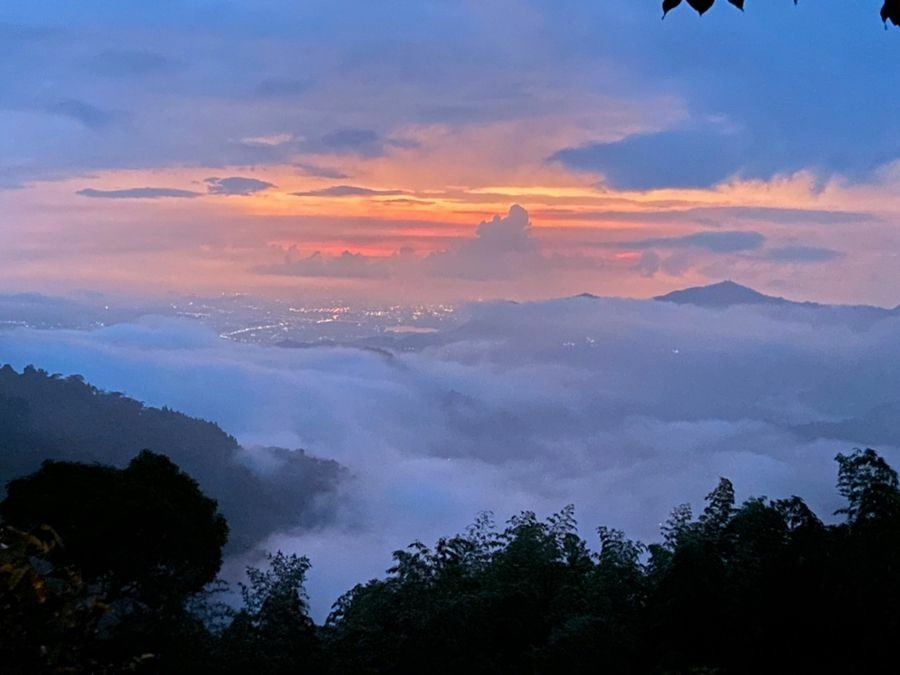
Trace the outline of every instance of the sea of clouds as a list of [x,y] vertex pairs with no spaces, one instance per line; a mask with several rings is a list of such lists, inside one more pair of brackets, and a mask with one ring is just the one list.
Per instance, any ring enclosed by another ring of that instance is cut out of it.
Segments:
[[[321,620],[336,597],[355,583],[384,573],[393,551],[417,539],[427,542],[463,530],[482,510],[493,510],[499,523],[524,508],[546,515],[574,502],[585,537],[599,524],[622,528],[632,537],[651,541],[673,506],[689,501],[697,511],[721,475],[732,478],[740,497],[801,495],[825,517],[841,505],[834,487],[836,453],[872,443],[896,466],[900,466],[900,441],[893,440],[900,409],[900,318],[858,321],[851,310],[745,306],[716,310],[657,302],[581,297],[540,303],[490,303],[473,307],[470,321],[434,338],[432,346],[415,351],[325,347],[290,349],[230,343],[199,322],[155,317],[90,331],[14,329],[0,332],[0,360],[19,368],[30,363],[54,373],[79,373],[96,386],[216,422],[247,446],[280,445],[338,461],[350,470],[337,495],[338,508],[315,528],[278,533],[260,547],[308,554],[314,564],[308,584],[315,616]],[[237,577],[244,565],[260,562],[258,552],[227,561],[225,576]],[[251,452],[247,459],[262,473],[278,470]]]

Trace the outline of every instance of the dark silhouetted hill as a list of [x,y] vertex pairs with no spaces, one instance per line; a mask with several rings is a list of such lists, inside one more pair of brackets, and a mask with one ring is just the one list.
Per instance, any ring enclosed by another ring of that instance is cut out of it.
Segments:
[[[0,494],[9,480],[33,472],[47,459],[105,463],[122,467],[140,450],[147,449],[166,455],[197,479],[204,492],[217,500],[231,527],[230,548],[239,550],[249,548],[273,532],[312,525],[324,517],[321,497],[334,491],[343,470],[337,463],[308,456],[301,450],[264,448],[248,451],[216,425],[172,410],[148,407],[121,394],[101,391],[76,376],[63,378],[28,366],[20,374],[8,365],[0,368]],[[265,454],[266,473],[255,471],[252,464],[253,453]]]

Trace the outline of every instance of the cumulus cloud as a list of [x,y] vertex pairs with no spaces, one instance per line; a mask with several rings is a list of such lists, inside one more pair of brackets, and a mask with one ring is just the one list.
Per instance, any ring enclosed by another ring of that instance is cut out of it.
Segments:
[[476,229],[475,237],[461,241],[453,248],[430,255],[426,262],[429,273],[437,276],[458,277],[474,279],[491,279],[515,277],[544,266],[546,262],[532,233],[532,228],[528,212],[519,205],[512,205],[506,216],[495,216],[491,220],[481,222]]
[[87,188],[77,191],[78,195],[92,198],[115,199],[148,199],[181,198],[189,199],[199,197],[202,193],[180,189],[159,187],[136,187],[138,188],[116,189],[110,190]]
[[272,183],[253,178],[239,177],[238,176],[222,178],[215,177],[207,178],[204,182],[208,185],[207,189],[210,194],[220,195],[241,196],[247,196],[275,187]]
[[492,220],[481,222],[477,228],[475,243],[470,245],[497,253],[503,253],[508,251],[529,252],[535,250],[535,243],[531,236],[531,225],[527,211],[519,205],[512,205],[505,217],[495,216]]
[[[279,533],[266,545],[311,555],[314,565],[310,583],[314,611],[321,618],[337,594],[387,568],[391,551],[419,538],[427,540],[462,529],[482,509],[493,509],[500,521],[525,507],[545,514],[574,501],[587,537],[599,523],[624,528],[630,535],[650,540],[673,506],[687,500],[697,506],[722,474],[734,480],[740,496],[802,494],[823,517],[838,507],[833,456],[854,446],[875,443],[896,467],[900,461],[894,430],[900,407],[895,385],[900,375],[900,316],[887,313],[878,321],[858,322],[856,310],[797,306],[744,306],[718,310],[653,302],[584,298],[529,304],[490,303],[464,309],[469,319],[416,351],[399,335],[391,350],[333,348],[281,349],[226,342],[197,324],[150,319],[89,332],[17,330],[0,332],[2,359],[20,367],[32,362],[53,372],[80,373],[96,385],[217,422],[244,443],[300,447],[317,456],[338,460],[350,473],[341,490],[341,505],[319,529]],[[230,560],[228,572],[237,574],[250,559]]]
[[[474,236],[456,239],[446,248],[423,257],[407,246],[388,256],[371,256],[345,251],[337,258],[326,256],[318,252],[303,258],[295,259],[296,250],[292,248],[284,262],[256,268],[261,273],[286,275],[361,278],[386,278],[399,274],[415,278],[431,277],[465,279],[471,281],[502,281],[561,270],[598,266],[598,262],[577,256],[547,255],[533,235],[528,212],[519,205],[512,205],[505,216],[497,215],[475,227]],[[303,197],[339,197],[407,195],[403,191],[375,190],[353,186],[333,186],[335,187],[293,194]],[[402,199],[388,201],[406,203],[428,203],[420,200]]]

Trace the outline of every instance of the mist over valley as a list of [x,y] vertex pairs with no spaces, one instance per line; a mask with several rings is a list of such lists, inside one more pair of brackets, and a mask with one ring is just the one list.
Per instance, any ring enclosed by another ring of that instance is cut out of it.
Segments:
[[[43,432],[20,442],[33,450],[25,458],[7,444],[0,465],[4,478],[36,468],[40,457],[122,464],[143,447],[171,455],[221,504],[235,532],[224,571],[235,578],[266,549],[302,552],[314,561],[308,582],[315,617],[322,617],[345,588],[384,572],[394,549],[464,529],[481,511],[492,511],[500,522],[526,508],[545,515],[573,503],[585,534],[600,524],[624,529],[631,536],[652,540],[673,506],[688,498],[696,507],[721,475],[734,478],[738,496],[803,494],[818,512],[828,514],[840,506],[831,490],[834,455],[872,444],[890,461],[897,459],[900,316],[889,310],[782,302],[735,302],[716,293],[736,290],[727,285],[694,292],[693,303],[580,296],[527,303],[487,302],[457,308],[457,317],[447,328],[422,334],[383,332],[343,344],[272,345],[224,339],[209,321],[153,314],[91,329],[10,328],[0,332],[1,359],[19,371],[29,364],[66,378],[77,373],[93,386],[122,395],[93,397],[83,384],[31,374],[32,392],[6,370],[2,401],[25,397]],[[121,396],[212,422],[225,432],[174,413],[143,408]],[[71,403],[51,396],[68,388],[76,392]]]

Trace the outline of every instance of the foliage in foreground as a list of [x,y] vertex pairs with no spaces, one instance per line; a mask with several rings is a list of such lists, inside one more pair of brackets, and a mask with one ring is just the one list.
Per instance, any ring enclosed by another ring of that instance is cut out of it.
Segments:
[[[885,24],[889,21],[896,26],[900,25],[900,0],[884,0],[880,14],[882,20]],[[707,11],[715,4],[715,0],[687,0],[687,4],[701,15]],[[664,15],[677,7],[681,4],[682,0],[663,0],[662,6]],[[731,5],[743,11],[745,0],[727,0]],[[798,4],[798,0],[794,0],[794,5]]]
[[[485,514],[463,534],[439,540],[432,548],[419,542],[394,553],[394,564],[384,578],[357,585],[337,601],[324,626],[315,626],[309,617],[304,586],[310,560],[280,553],[269,557],[267,569],[250,569],[238,611],[217,605],[209,594],[193,594],[199,578],[186,585],[180,574],[161,575],[142,565],[97,571],[91,560],[121,561],[110,553],[117,545],[89,533],[93,555],[76,554],[83,533],[68,520],[67,540],[57,533],[59,514],[40,512],[45,522],[26,529],[21,511],[0,528],[0,656],[9,673],[118,672],[175,673],[497,673],[882,673],[893,672],[893,640],[900,626],[900,491],[896,472],[873,449],[838,456],[838,490],[846,501],[839,524],[824,524],[798,496],[782,499],[753,498],[736,505],[732,482],[722,479],[696,518],[687,504],[677,507],[663,527],[661,541],[646,547],[615,530],[599,527],[595,553],[578,533],[572,506],[544,520],[526,511],[498,529]],[[164,604],[138,593],[149,575]],[[176,539],[160,550],[161,561],[172,558]],[[21,486],[39,483],[33,476],[9,494],[21,499]],[[130,602],[122,604],[120,595],[131,588]]]
[[68,462],[46,462],[39,471],[9,483],[7,496],[0,506],[0,664],[10,673],[67,672],[124,672],[155,660],[161,644],[186,631],[184,624],[196,623],[185,610],[186,601],[216,579],[228,530],[215,502],[203,495],[196,483],[165,456],[143,451],[125,469]]

